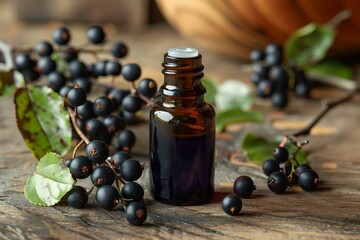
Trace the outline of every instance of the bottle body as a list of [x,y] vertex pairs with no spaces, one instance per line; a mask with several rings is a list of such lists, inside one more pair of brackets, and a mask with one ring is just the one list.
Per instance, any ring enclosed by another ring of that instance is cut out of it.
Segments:
[[150,181],[151,193],[154,199],[163,203],[179,205],[187,205],[203,203],[207,201],[212,197],[214,190],[214,163],[215,141],[215,112],[212,106],[205,102],[203,98],[205,90],[201,83],[202,72],[201,55],[188,59],[179,59],[166,55],[163,63],[164,69],[165,81],[160,90],[160,94],[156,98],[153,106],[150,112]]

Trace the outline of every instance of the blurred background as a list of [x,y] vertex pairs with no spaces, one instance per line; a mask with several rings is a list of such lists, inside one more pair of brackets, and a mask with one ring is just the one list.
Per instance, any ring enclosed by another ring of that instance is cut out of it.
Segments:
[[338,27],[338,32],[335,43],[330,52],[330,57],[341,58],[351,62],[358,62],[360,49],[360,1],[354,0],[336,0],[332,1],[322,0],[275,0],[271,1],[263,0],[228,0],[224,1],[206,0],[155,0],[79,0],[75,1],[67,0],[0,0],[0,39],[16,46],[34,46],[39,40],[51,40],[51,34],[53,30],[60,26],[66,25],[71,29],[75,45],[83,43],[86,39],[86,29],[93,24],[102,24],[105,28],[110,40],[121,40],[128,43],[130,49],[129,60],[135,60],[145,67],[155,69],[159,73],[163,54],[169,47],[190,46],[198,48],[205,57],[204,62],[209,74],[215,74],[217,78],[238,78],[244,73],[240,63],[249,62],[249,55],[252,49],[262,49],[269,43],[274,42],[282,44],[293,31],[311,22],[326,23],[340,11],[346,9],[351,10],[353,16]]

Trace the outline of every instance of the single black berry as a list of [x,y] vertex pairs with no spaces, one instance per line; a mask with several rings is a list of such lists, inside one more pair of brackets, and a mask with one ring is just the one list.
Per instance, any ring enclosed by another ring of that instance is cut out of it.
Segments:
[[280,163],[285,162],[288,160],[289,154],[289,153],[285,147],[283,147],[277,146],[279,147],[275,147],[273,151],[273,155],[274,159]]
[[78,77],[81,77],[86,76],[87,72],[87,68],[85,64],[85,63],[82,62],[76,59],[76,60],[71,61],[70,66],[69,64],[69,69],[71,77],[74,79]]
[[263,164],[262,171],[263,169],[264,174],[268,176],[272,173],[280,170],[279,167],[279,163],[276,161],[272,159],[268,159],[270,160],[266,160]]
[[99,139],[103,130],[104,130],[104,127],[101,121],[95,118],[93,118],[86,121],[85,129],[87,136],[88,136],[92,139]]
[[114,187],[110,185],[104,185],[99,187],[96,193],[96,201],[98,205],[102,208],[109,210],[113,209],[113,208],[119,203],[120,195],[117,189]]
[[117,58],[122,58],[127,55],[128,51],[128,49],[126,45],[124,43],[120,42],[115,42],[112,44],[111,51],[112,55]]
[[273,43],[269,44],[265,47],[265,53],[268,54],[277,55],[281,56],[282,52],[282,49],[280,45]]
[[66,84],[66,80],[65,76],[61,73],[56,72],[52,72],[47,76],[48,82],[48,86],[54,90],[54,91],[59,92],[62,87]]
[[71,106],[79,106],[85,104],[87,97],[87,95],[84,89],[80,88],[71,88],[67,94],[67,98],[68,102]]
[[273,105],[274,106],[278,108],[283,108],[287,106],[288,102],[288,96],[286,92],[284,91],[277,91],[272,94],[271,98]]
[[64,60],[68,63],[69,63],[78,58],[78,50],[75,49],[71,47],[66,47],[68,48],[64,48],[61,52],[61,54]]
[[103,122],[105,126],[110,134],[113,134],[119,131],[119,130],[123,130],[125,127],[125,123],[122,118],[115,116],[110,115],[105,118]]
[[260,78],[264,79],[268,79],[269,69],[271,69],[267,66],[261,64],[261,63],[257,63],[253,65],[253,68],[254,72],[258,74]]
[[97,115],[102,116],[106,116],[110,114],[110,113],[113,109],[113,105],[111,101],[111,100],[106,97],[100,97],[96,98],[93,104],[93,112]]
[[59,45],[67,45],[69,42],[71,38],[71,36],[69,30],[66,28],[62,27],[57,29],[53,32],[53,40]]
[[79,186],[74,186],[74,188],[69,191],[66,195],[66,201],[69,207],[70,206],[76,208],[81,208],[85,206],[87,204],[88,200],[88,196],[87,192],[83,187]]
[[127,207],[125,213],[126,218],[129,223],[133,225],[140,225],[146,220],[147,216],[147,210],[145,206],[142,202],[131,202]]
[[63,98],[67,96],[68,93],[72,88],[69,86],[66,85],[62,87],[61,88],[59,91],[60,96],[64,97]]
[[307,164],[304,164],[297,166],[295,170],[296,174],[298,175],[302,174],[305,170],[311,170],[311,167]]
[[232,195],[226,195],[228,196],[224,197],[221,203],[222,208],[225,213],[232,216],[238,216],[242,208],[242,201],[240,197],[234,194],[230,194]]
[[109,60],[102,60],[100,61],[95,64],[95,68],[94,70],[96,75],[99,76],[106,76],[106,65],[108,61]]
[[83,156],[78,156],[71,160],[69,167],[72,175],[75,179],[82,179],[86,178],[91,174],[93,170],[93,166],[92,163],[87,157]]
[[250,177],[246,176],[239,176],[234,182],[233,186],[233,190],[235,194],[242,198],[249,198],[254,190],[256,189],[256,185],[255,187],[253,180]]
[[97,187],[99,187],[103,185],[112,185],[115,179],[115,174],[111,168],[107,166],[99,166],[94,169],[92,174],[91,175],[91,180],[93,184]]
[[133,201],[137,202],[142,200],[144,196],[144,191],[141,185],[135,182],[128,182],[122,187],[121,191],[121,195],[125,200],[126,201],[131,202],[129,201]]
[[115,107],[117,108],[122,105],[122,100],[123,102],[124,97],[130,94],[130,92],[129,90],[125,90],[119,89],[113,88],[115,89],[111,89],[107,95],[108,98],[113,100],[114,103],[115,101]]
[[263,51],[259,50],[256,49],[256,50],[251,51],[250,56],[251,61],[254,62],[260,61],[264,59],[265,55],[265,53]]
[[300,174],[298,181],[300,187],[306,191],[314,191],[316,188],[319,182],[319,178],[317,173],[314,171],[310,169],[308,170],[306,170]]
[[87,36],[90,42],[92,42],[94,44],[100,44],[104,42],[105,38],[105,33],[102,27],[98,25],[97,25],[90,27],[87,31]]
[[275,66],[271,68],[269,72],[269,79],[273,81],[275,81],[279,83],[283,83],[289,79],[288,75],[284,68],[280,66]]
[[124,65],[121,72],[125,80],[130,81],[132,81],[131,82],[136,80],[140,77],[141,73],[141,69],[139,65],[134,63],[130,64],[128,64]]
[[273,85],[271,81],[267,80],[262,80],[257,86],[257,90],[256,92],[257,96],[262,98],[266,98],[270,97],[273,91]]
[[142,169],[141,165],[138,161],[131,159],[127,159],[121,164],[120,169],[120,174],[123,179],[127,181],[135,181],[141,177],[143,169]]
[[81,120],[85,121],[90,119],[96,116],[94,115],[93,110],[93,103],[91,101],[87,100],[84,104],[77,107],[77,115]]
[[122,102],[123,109],[129,112],[134,113],[142,109],[144,103],[142,99],[138,96],[132,95],[128,95],[126,96],[125,96]]
[[30,81],[34,81],[40,78],[40,73],[34,70],[25,70],[27,71],[23,71],[24,77],[25,79]]
[[78,77],[76,78],[75,78],[73,82],[77,84],[79,88],[82,88],[87,92],[85,93],[89,93],[91,89],[92,85],[92,84],[89,79],[90,78],[84,77]]
[[259,74],[254,72],[254,73],[251,74],[251,81],[254,85],[258,85],[263,79]]
[[130,151],[133,146],[134,145],[136,141],[136,137],[134,133],[130,130],[128,129],[124,129],[126,130],[121,131],[118,136],[117,139],[118,140],[117,147],[118,150]]
[[127,124],[133,124],[137,122],[137,118],[135,113],[133,113],[123,110],[121,113],[122,118],[125,122]]
[[56,70],[56,62],[53,60],[52,60],[50,56],[44,56],[40,58],[37,63],[37,67],[40,72],[44,74],[48,74]]
[[38,55],[43,56],[50,56],[53,52],[53,48],[51,44],[49,42],[45,41],[42,41],[38,43],[37,44],[35,48],[35,51]]
[[156,82],[152,79],[148,78],[143,78],[139,83],[138,87],[140,94],[147,97],[148,98],[153,98],[156,94],[157,90],[157,86]]
[[29,70],[33,70],[31,69],[35,66],[35,62],[31,59],[29,54],[25,53],[20,53],[22,54],[18,54],[15,59],[15,63],[18,70],[22,71]]
[[271,173],[270,176],[268,178],[267,184],[269,189],[273,192],[278,193],[276,194],[281,194],[285,192],[288,186],[288,180],[286,176],[282,172],[278,171]]
[[119,151],[114,154],[113,153],[112,159],[113,159],[115,164],[117,167],[121,166],[122,163],[126,160],[131,158],[131,155],[127,152],[123,151]]
[[99,140],[92,140],[86,147],[86,154],[90,161],[94,162],[95,163],[102,163],[106,160],[109,155],[109,149],[107,145],[103,142]]
[[109,76],[117,76],[121,74],[121,66],[122,68],[121,64],[115,61],[108,61],[105,66],[105,74]]

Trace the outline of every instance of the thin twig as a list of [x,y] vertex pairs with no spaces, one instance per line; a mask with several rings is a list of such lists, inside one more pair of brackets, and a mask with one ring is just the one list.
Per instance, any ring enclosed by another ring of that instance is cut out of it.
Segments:
[[336,14],[327,24],[328,25],[333,28],[335,28],[341,23],[345,20],[351,17],[351,13],[352,15],[351,10],[345,9]]
[[90,142],[90,141],[81,130],[77,124],[75,112],[71,109],[71,107],[66,104],[66,107],[71,119],[73,125],[75,129],[75,130],[77,133],[86,144],[89,144]]
[[303,136],[309,135],[312,129],[328,112],[333,108],[352,99],[355,95],[355,94],[359,92],[359,89],[355,89],[343,97],[333,100],[327,100],[322,108],[312,121],[304,128],[299,130],[292,134],[288,135],[290,139],[294,137]]
[[76,156],[76,154],[78,150],[83,144],[84,143],[84,139],[81,139],[81,140],[76,146],[73,151],[72,158],[75,158]]

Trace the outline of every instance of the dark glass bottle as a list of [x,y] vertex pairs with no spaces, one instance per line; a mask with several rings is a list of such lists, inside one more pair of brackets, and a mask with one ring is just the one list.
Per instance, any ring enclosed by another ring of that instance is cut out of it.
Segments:
[[151,193],[154,199],[167,204],[182,205],[200,204],[210,200],[214,191],[214,162],[215,140],[215,112],[213,107],[204,101],[205,88],[201,82],[203,67],[200,55],[196,49],[188,48],[176,48],[168,51],[164,56],[163,68],[164,82],[150,112],[150,179]]

